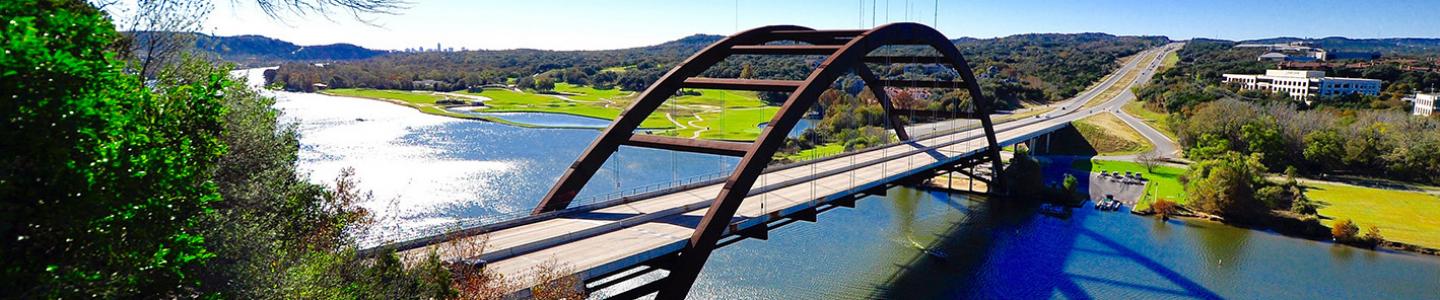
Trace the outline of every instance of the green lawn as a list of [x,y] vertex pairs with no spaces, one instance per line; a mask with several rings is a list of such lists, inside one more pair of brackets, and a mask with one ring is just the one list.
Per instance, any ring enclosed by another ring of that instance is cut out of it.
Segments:
[[[611,120],[615,119],[623,108],[622,105],[603,102],[581,102],[569,101],[549,95],[519,92],[502,89],[486,89],[477,95],[491,98],[486,103],[488,107],[482,111],[489,112],[538,112],[568,114],[596,118]],[[641,125],[642,128],[651,128],[662,129],[675,128],[674,124],[665,119],[663,114],[650,115]],[[467,94],[474,94],[466,92],[461,92]]]
[[1138,101],[1133,101],[1124,105],[1122,109],[1129,114],[1138,118],[1152,127],[1164,134],[1172,140],[1179,141],[1178,137],[1169,126],[1168,119],[1168,114],[1154,111],[1145,107],[1144,102]]
[[633,93],[615,88],[604,90],[596,89],[590,86],[576,85],[565,83],[556,83],[554,90],[558,92],[573,94],[566,97],[582,101],[601,101],[605,99],[614,100],[631,95]]
[[374,90],[376,89],[331,89],[320,92],[323,94],[374,99],[381,100],[412,107],[424,113],[452,117],[471,119],[478,119],[477,117],[445,110],[442,106],[435,104],[435,101],[446,98],[444,95],[435,95],[428,91]]
[[[702,94],[675,97],[642,122],[641,127],[651,129],[675,129],[656,133],[689,138],[702,129],[699,138],[708,139],[752,141],[760,134],[758,124],[768,121],[778,111],[778,107],[770,106],[759,100],[757,93],[744,91],[696,90]],[[503,89],[486,89],[479,93],[461,92],[456,93],[482,96],[490,98],[482,112],[528,112],[557,113],[612,120],[633,100],[632,93],[616,89],[600,90],[591,87],[557,83],[556,90],[574,95],[565,96],[576,101],[566,100],[556,96]],[[358,89],[332,89],[323,92],[328,94],[378,99],[413,107],[423,112],[438,115],[472,119],[498,120],[492,118],[479,117],[448,111],[433,102],[447,97],[427,91],[413,91]],[[680,128],[666,117],[667,112],[687,128]],[[695,119],[697,113],[703,120]]]
[[1121,155],[1136,154],[1151,151],[1154,146],[1137,131],[1112,114],[1105,113],[1087,117],[1071,123],[1089,145],[1101,155]]
[[614,66],[605,68],[600,71],[609,71],[622,74],[637,67],[634,65],[629,65],[627,66]]
[[[682,137],[691,137],[695,131],[703,130],[699,136],[704,139],[745,141],[752,141],[756,139],[761,131],[759,124],[769,121],[778,110],[778,107],[769,106],[767,107],[743,108],[732,108],[719,111],[707,111],[699,113],[702,119],[693,123],[699,126],[678,130],[676,135]],[[692,116],[677,117],[677,120],[688,125],[688,121],[695,120]]]
[[702,93],[698,96],[688,95],[670,98],[670,101],[680,105],[694,105],[709,106],[717,108],[721,107],[730,108],[746,108],[767,106],[760,100],[756,92],[746,91],[712,90],[700,89],[693,90]]
[[433,104],[438,100],[446,98],[441,95],[435,95],[427,91],[380,90],[372,89],[328,89],[323,93],[344,96],[370,98],[399,100],[416,104]]
[[794,161],[802,161],[822,158],[839,154],[844,152],[844,145],[840,143],[828,143],[811,149],[807,149],[797,153],[786,155],[785,158]]
[[1379,226],[1383,236],[1390,240],[1432,248],[1440,248],[1440,197],[1417,191],[1379,189],[1348,185],[1305,183],[1306,195],[1320,204],[1319,214],[1325,217],[1320,220],[1328,226],[1341,219],[1351,219],[1362,227],[1362,232],[1372,226]]
[[1157,197],[1171,200],[1183,205],[1187,203],[1183,187],[1178,179],[1186,170],[1182,168],[1169,166],[1157,166],[1154,172],[1146,171],[1141,164],[1134,162],[1099,160],[1078,160],[1072,163],[1072,169],[1097,173],[1101,171],[1122,172],[1128,171],[1142,173],[1149,181],[1147,188],[1147,195],[1135,209],[1140,210],[1147,209],[1151,198]]
[[1178,63],[1179,59],[1178,55],[1178,51],[1173,52],[1169,52],[1162,61],[1157,71],[1157,73],[1163,72],[1173,67]]

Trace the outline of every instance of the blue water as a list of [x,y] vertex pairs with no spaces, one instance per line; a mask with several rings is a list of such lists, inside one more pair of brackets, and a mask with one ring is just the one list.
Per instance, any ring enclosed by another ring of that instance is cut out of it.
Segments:
[[[819,121],[815,119],[800,119],[787,135],[789,137],[795,137],[799,136],[804,133],[804,131],[814,127]],[[768,122],[763,122],[757,125],[762,130],[768,126]]]

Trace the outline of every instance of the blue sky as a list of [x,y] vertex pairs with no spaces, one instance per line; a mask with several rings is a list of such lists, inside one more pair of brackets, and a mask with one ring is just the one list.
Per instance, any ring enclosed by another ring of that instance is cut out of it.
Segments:
[[1198,38],[1247,39],[1282,36],[1309,37],[1341,36],[1352,37],[1440,37],[1440,1],[1331,1],[1327,0],[1177,1],[1116,0],[1112,1],[976,1],[940,0],[937,19],[934,0],[843,0],[835,1],[749,0],[693,1],[623,0],[601,1],[515,0],[506,1],[416,0],[398,14],[369,16],[378,27],[357,22],[346,15],[291,17],[280,23],[261,14],[251,1],[217,1],[205,30],[220,35],[259,34],[303,44],[351,43],[377,49],[432,48],[439,42],[446,47],[477,49],[537,48],[542,49],[612,49],[655,44],[697,33],[729,34],[741,29],[772,24],[793,24],[819,28],[853,28],[887,22],[912,21],[935,25],[948,36],[990,37],[1039,32],[1103,32],[1121,35],[1163,35],[1178,39]]

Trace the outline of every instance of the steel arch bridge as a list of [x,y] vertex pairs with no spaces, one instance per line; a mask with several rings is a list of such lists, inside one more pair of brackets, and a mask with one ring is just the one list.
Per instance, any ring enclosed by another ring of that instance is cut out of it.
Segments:
[[[843,75],[854,73],[868,86],[886,113],[889,124],[901,140],[912,140],[898,116],[908,113],[916,113],[977,119],[981,122],[988,146],[983,159],[989,161],[996,172],[1001,169],[1001,159],[990,115],[993,111],[994,101],[983,96],[974,75],[959,51],[948,38],[932,28],[918,23],[893,23],[866,30],[822,30],[786,25],[760,27],[735,34],[708,46],[672,69],[642,93],[579,157],[564,173],[532,213],[538,215],[566,209],[607,160],[623,145],[628,146],[735,156],[742,157],[718,193],[685,247],[674,262],[659,291],[660,299],[679,299],[685,296],[743,200],[795,125],[816,102],[819,96]],[[751,143],[703,140],[639,134],[634,132],[645,119],[682,88],[790,92],[789,96],[756,140]],[[734,79],[699,77],[703,72],[725,59],[735,55],[825,55],[825,59],[803,80]],[[970,112],[955,111],[945,112],[913,112],[897,109],[885,92],[885,87],[910,88],[946,88],[967,90],[975,109]],[[959,81],[883,80],[870,71],[868,64],[891,64],[946,64],[959,73]],[[872,52],[884,46],[927,46],[938,52],[940,56],[869,56]],[[997,182],[1001,176],[997,175],[990,177]],[[771,42],[799,42],[777,44]]]

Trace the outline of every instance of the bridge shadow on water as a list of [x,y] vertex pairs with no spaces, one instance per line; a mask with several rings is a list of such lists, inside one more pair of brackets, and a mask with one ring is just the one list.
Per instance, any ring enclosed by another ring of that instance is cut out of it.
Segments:
[[[1099,212],[1091,208],[1079,208],[1067,219],[1038,214],[1038,202],[1019,199],[991,199],[927,190],[929,196],[964,214],[964,219],[950,224],[927,245],[896,264],[896,271],[874,288],[870,298],[897,299],[927,299],[992,298],[1019,299],[1062,298],[1081,299],[1121,296],[1145,298],[1181,298],[1220,299],[1219,295],[1184,275],[1169,268],[1144,253],[1131,248],[1105,234],[1084,227],[1089,218],[1135,217],[1113,212]],[[1096,267],[1093,263],[1077,264],[1078,260],[1098,259],[1108,264],[1114,259],[1142,267],[1130,268],[1124,272],[1147,271],[1149,275],[1115,274],[1109,270],[1085,270]]]

